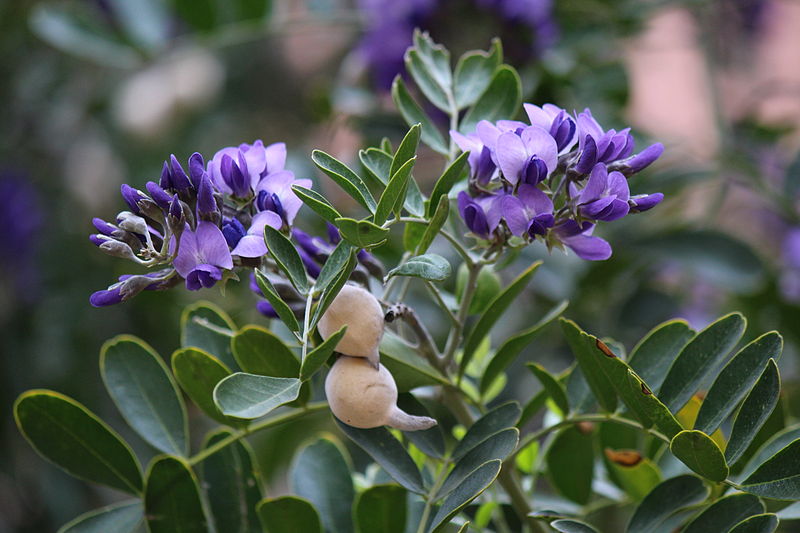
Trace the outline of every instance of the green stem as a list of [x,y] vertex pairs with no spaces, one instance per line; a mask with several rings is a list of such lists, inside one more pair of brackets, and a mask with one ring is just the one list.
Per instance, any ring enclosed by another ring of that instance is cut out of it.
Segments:
[[[462,258],[467,265],[470,266],[475,262],[468,252],[463,246],[458,239],[446,230],[440,228],[439,234],[443,236],[453,247]],[[422,218],[410,217],[401,217],[391,222],[418,223],[427,225],[430,222]]]
[[313,285],[308,294],[305,308],[302,340],[301,357],[301,364],[305,361],[307,353],[308,341],[310,325],[310,313],[313,302]]
[[193,456],[188,461],[189,465],[194,466],[216,453],[247,436],[262,430],[282,424],[302,417],[303,416],[322,410],[328,407],[327,402],[317,402],[307,405],[301,409],[296,409],[288,413],[265,420],[248,427],[242,430],[234,432],[230,435],[211,446],[202,450]]
[[417,531],[417,533],[424,533],[426,529],[428,520],[435,500],[434,498],[436,494],[441,487],[445,480],[449,471],[447,467],[448,463],[446,462],[441,465],[439,473],[426,499],[425,505],[422,513]]
[[[447,342],[443,360],[446,369],[452,362],[456,351],[461,341],[464,325],[467,318],[472,299],[476,290],[478,278],[483,265],[479,263],[474,263],[468,266],[468,277],[466,287],[465,287],[456,321]],[[460,371],[459,376],[464,374]]]

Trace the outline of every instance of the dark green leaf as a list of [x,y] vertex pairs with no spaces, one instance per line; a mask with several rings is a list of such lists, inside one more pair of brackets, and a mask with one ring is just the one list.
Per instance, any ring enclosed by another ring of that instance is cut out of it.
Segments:
[[277,498],[263,500],[257,507],[258,516],[266,533],[322,533],[322,527],[318,512],[307,500],[293,496],[284,496]]
[[157,456],[151,464],[146,477],[144,503],[149,533],[208,533],[208,521],[204,512],[197,480],[188,463],[178,458],[170,456]]
[[457,487],[472,472],[486,462],[495,459],[504,460],[516,448],[519,438],[519,431],[515,428],[509,428],[496,433],[474,447],[460,459],[456,462],[454,467],[439,490],[435,493],[434,498],[438,499],[447,495]]
[[410,159],[393,174],[378,202],[373,220],[377,225],[381,225],[385,223],[391,213],[399,203],[401,207],[405,201],[405,197],[408,187],[408,181],[412,170],[416,161],[416,155]]
[[307,381],[317,372],[328,359],[335,349],[339,341],[344,335],[348,327],[345,325],[318,346],[308,353],[302,363],[300,374],[301,381]]
[[379,532],[384,533],[403,533],[406,525],[406,490],[396,485],[378,485],[370,488],[361,493],[355,503],[354,513],[357,529],[361,533]]
[[183,348],[174,352],[172,358],[172,369],[176,380],[192,401],[208,416],[221,423],[231,425],[238,425],[236,421],[222,415],[213,400],[213,390],[220,381],[231,374],[229,369],[213,356],[197,348]]
[[[207,493],[212,515],[218,530],[234,533],[260,533],[261,529],[256,514],[256,505],[262,498],[259,477],[255,469],[256,465],[252,450],[246,441],[238,440],[209,456],[202,462],[203,485]],[[232,433],[226,430],[218,430],[208,436],[204,442],[203,450],[213,446],[231,437]]]
[[428,530],[431,533],[439,532],[462,509],[489,487],[500,472],[502,462],[498,460],[492,460],[480,466],[467,476],[459,486],[448,495],[434,517]]
[[730,533],[772,533],[777,529],[779,522],[778,518],[775,514],[769,513],[764,513],[750,517],[737,524],[734,528],[730,530]]
[[428,226],[426,224],[413,222],[406,222],[404,226],[403,239],[403,246],[404,250],[413,253],[415,253],[420,244]]
[[613,383],[602,367],[603,361],[601,357],[617,358],[603,353],[597,338],[584,332],[573,321],[561,318],[562,329],[573,354],[577,360],[584,376],[595,397],[606,412],[615,412],[617,404],[617,397]]
[[353,531],[352,512],[354,496],[354,489],[349,465],[338,445],[326,438],[320,438],[302,449],[297,458],[291,472],[291,482],[295,493],[311,502],[319,511],[325,530],[329,532],[346,533]]
[[131,336],[121,335],[110,340],[103,345],[100,356],[100,371],[109,394],[128,424],[146,441],[160,451],[182,456],[188,455],[188,424],[184,403],[167,367],[152,348],[139,339]]
[[659,399],[651,392],[649,388],[632,370],[628,369],[625,383],[620,386],[620,394],[626,404],[635,414],[645,427],[649,427],[654,423],[663,434],[671,439],[683,429],[675,417]]
[[196,347],[216,357],[226,366],[232,370],[237,370],[238,367],[231,351],[230,340],[237,328],[228,315],[218,307],[210,302],[200,301],[186,307],[181,316],[181,347]]
[[729,464],[733,464],[741,457],[755,437],[758,431],[765,422],[777,404],[780,393],[780,378],[778,368],[774,360],[770,359],[758,380],[744,401],[735,419],[726,450],[725,456]]
[[81,515],[60,528],[57,533],[107,533],[111,531],[115,533],[132,533],[141,525],[144,519],[143,506],[139,500],[120,503],[97,509]]
[[289,239],[279,231],[267,225],[264,228],[264,238],[270,253],[278,266],[287,276],[293,285],[300,293],[305,294],[308,290],[308,284],[307,275],[301,258],[295,247]]
[[489,411],[472,425],[456,447],[451,455],[454,462],[458,462],[468,453],[478,445],[490,437],[508,428],[513,428],[521,416],[521,410],[518,402],[508,402]]
[[212,30],[215,24],[215,13],[216,9],[214,0],[174,0],[172,3],[180,20],[184,21],[194,29],[200,32],[206,32]]
[[594,453],[593,436],[591,432],[586,433],[577,426],[570,426],[559,431],[548,448],[545,460],[551,484],[564,496],[570,500],[582,505],[587,503],[591,494],[591,488],[593,477]]
[[489,85],[463,119],[459,128],[462,133],[472,133],[480,119],[492,122],[502,119],[511,119],[515,117],[521,104],[522,96],[522,89],[520,77],[513,68],[507,65],[502,65],[495,72]]
[[448,196],[441,196],[439,203],[432,217],[429,221],[416,247],[416,254],[424,254],[428,249],[443,226],[446,223],[449,213],[450,204]]
[[422,386],[448,384],[447,379],[419,355],[418,350],[390,331],[386,331],[380,343],[381,363],[391,372],[401,393]]
[[519,420],[516,425],[519,428],[523,427],[529,420],[543,408],[545,407],[548,396],[544,390],[541,390],[527,402],[523,409]]
[[339,230],[343,238],[355,246],[361,248],[370,248],[385,243],[390,229],[379,226],[368,220],[357,220],[350,218],[343,217],[336,219],[335,224]]
[[758,378],[760,370],[764,368],[770,358],[778,359],[782,351],[783,343],[782,337],[776,332],[770,332],[756,339],[740,350],[734,358],[724,367],[705,398],[699,412],[694,428],[709,434],[715,431],[730,414],[753,386]]
[[452,271],[450,264],[446,259],[436,254],[427,254],[419,256],[413,257],[388,272],[387,279],[396,275],[422,278],[429,281],[443,281],[451,275]]
[[502,48],[500,40],[495,37],[488,53],[483,51],[474,51],[468,52],[461,57],[456,65],[454,87],[455,99],[459,110],[474,103],[486,89],[491,81],[493,74],[502,62]]
[[374,213],[376,206],[375,200],[363,181],[359,176],[346,165],[323,151],[317,150],[312,151],[312,160],[316,166],[335,181],[343,190],[371,213]]
[[627,533],[652,533],[656,531],[662,531],[663,526],[670,516],[684,508],[700,503],[705,499],[708,493],[708,489],[700,479],[692,475],[683,475],[666,480],[653,489],[638,507],[634,513],[627,527]]
[[422,477],[416,465],[399,441],[384,427],[369,429],[360,429],[349,426],[336,419],[340,429],[354,442],[366,452],[397,482],[410,491],[421,494],[425,493]]
[[330,203],[326,198],[316,191],[296,185],[292,185],[292,190],[301,200],[307,206],[324,219],[331,223],[337,218],[342,216]]
[[685,405],[707,377],[713,373],[738,342],[745,329],[746,321],[740,313],[732,313],[717,320],[702,331],[685,346],[669,371],[660,390],[659,397],[664,404],[673,412],[677,412]]
[[214,401],[225,415],[245,419],[254,419],[265,415],[281,405],[286,404],[298,398],[301,384],[300,380],[295,378],[281,378],[242,373],[236,373],[220,381],[214,390]]
[[795,424],[784,429],[776,433],[765,442],[764,442],[747,462],[740,475],[742,479],[750,475],[759,466],[779,451],[795,440],[800,439],[800,424]]
[[[258,287],[275,310],[282,322],[293,332],[299,332],[301,327],[291,309],[278,294],[274,287],[266,275],[263,274],[260,269],[255,269],[255,276]],[[230,340],[228,343],[230,351]],[[233,332],[231,332],[231,337],[233,336]]]
[[553,376],[537,363],[526,363],[526,365],[547,392],[551,399],[561,411],[564,417],[569,413],[569,405],[563,385]]
[[501,317],[503,313],[518,297],[525,288],[537,269],[541,264],[541,260],[532,264],[520,274],[499,294],[492,301],[471,330],[464,344],[464,350],[459,369],[459,376],[462,376],[479,345],[495,324]]
[[46,390],[30,390],[19,396],[14,405],[14,415],[19,430],[38,453],[73,476],[137,495],[141,493],[142,481],[140,468],[130,448],[115,431],[82,405],[72,399],[55,392]]
[[237,7],[236,12],[239,18],[243,20],[262,19],[269,13],[269,9],[272,3],[271,0],[238,0],[233,4]]
[[410,94],[401,76],[399,74],[394,80],[392,86],[392,95],[394,102],[407,124],[411,125],[421,123],[421,140],[435,151],[443,155],[448,155],[448,148],[445,140],[433,121],[428,115],[416,102]]
[[449,192],[456,183],[466,176],[467,163],[470,152],[463,152],[446,169],[436,182],[432,191],[428,208],[428,216],[431,217],[438,206],[441,197],[448,197]]
[[705,478],[717,482],[721,482],[727,478],[729,471],[722,452],[719,447],[710,437],[701,431],[691,430],[684,430],[675,435],[670,444],[670,451],[688,467]]
[[496,377],[508,367],[531,341],[548,325],[554,320],[559,317],[568,306],[568,302],[565,300],[555,306],[544,315],[536,324],[506,340],[498,349],[487,366],[480,381],[480,391],[484,395],[494,381]]
[[800,438],[783,448],[760,466],[742,482],[741,490],[767,498],[781,500],[800,500]]
[[289,378],[299,376],[300,365],[292,350],[287,347],[282,340],[266,329],[258,326],[246,326],[237,332],[231,340],[233,353],[239,365],[245,372],[267,376]]
[[654,393],[658,393],[670,367],[688,342],[694,337],[695,333],[684,320],[671,320],[657,326],[646,335],[634,348],[628,361],[630,366],[651,388]]
[[[425,454],[431,457],[442,458],[445,452],[445,444],[443,432],[441,426],[438,424],[426,430],[408,431],[404,432],[405,437]],[[417,416],[425,416],[433,418],[427,408],[410,393],[403,393],[398,396],[398,406],[407,413]]]
[[765,509],[763,504],[756,496],[742,493],[735,493],[720,499],[704,509],[698,516],[691,521],[683,531],[683,533],[706,533],[715,531],[726,532],[741,521],[751,516],[763,513]]
[[570,519],[559,519],[550,523],[550,526],[558,532],[567,533],[598,533],[597,530],[587,523],[581,521]]

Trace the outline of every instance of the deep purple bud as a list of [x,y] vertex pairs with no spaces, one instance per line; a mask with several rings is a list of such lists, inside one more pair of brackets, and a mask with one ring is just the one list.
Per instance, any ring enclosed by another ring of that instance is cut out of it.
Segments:
[[591,171],[597,161],[597,146],[593,138],[587,135],[585,139],[583,150],[577,163],[574,170],[580,174],[586,174]]
[[103,237],[105,237],[105,235],[95,234],[90,234],[89,236],[89,240],[98,247],[108,240],[108,239]]
[[244,198],[250,194],[250,186],[249,179],[236,164],[230,156],[224,155],[221,162],[221,166],[220,170],[224,181],[233,191],[233,196]]
[[210,288],[214,286],[216,282],[222,279],[222,271],[217,266],[206,264],[199,264],[190,272],[186,278],[186,288],[193,291],[203,288]]
[[651,164],[662,155],[664,148],[663,144],[659,143],[655,143],[629,159],[625,162],[627,167],[622,170],[626,174],[631,174],[639,172]]
[[246,234],[246,229],[238,219],[234,218],[225,218],[221,230],[226,241],[230,248],[234,248]]
[[163,210],[168,210],[173,197],[166,193],[162,187],[152,181],[148,181],[146,184],[146,188],[148,192],[157,205]]
[[110,236],[118,229],[113,225],[99,218],[96,217],[91,220],[94,226],[101,234]]
[[330,243],[335,245],[339,243],[341,239],[340,233],[337,227],[332,224],[328,222],[326,223],[327,227],[328,239]]
[[181,191],[185,190],[191,187],[191,183],[186,173],[173,153],[170,157],[170,171],[172,184],[176,190]]
[[94,307],[103,307],[121,303],[123,300],[120,290],[121,286],[118,285],[112,288],[95,292],[91,295],[89,300],[91,305]]
[[574,121],[563,109],[553,121],[549,132],[556,142],[558,151],[561,152],[573,139],[576,129],[576,125]]
[[277,194],[263,190],[259,192],[256,202],[257,209],[260,211],[272,211],[279,215],[283,219],[285,220],[283,205]]
[[664,197],[663,193],[652,193],[652,194],[632,196],[629,200],[630,212],[635,213],[646,211],[656,206],[662,201]]
[[202,177],[206,174],[204,162],[202,155],[196,151],[189,159],[189,174],[192,185],[199,190]]
[[163,164],[159,184],[161,188],[166,190],[175,188],[173,184],[171,174],[168,163],[165,161]]
[[138,201],[146,196],[140,191],[124,183],[121,187],[121,193],[123,198],[130,208],[132,212],[136,213],[137,215],[140,214],[140,209],[138,205]]
[[482,207],[469,196],[465,191],[459,192],[458,201],[459,211],[463,220],[470,231],[475,234],[486,239],[489,239],[489,227],[485,212]]
[[476,167],[474,171],[475,178],[480,185],[487,185],[496,169],[496,165],[492,159],[491,151],[488,147],[484,146],[481,151]]
[[543,214],[536,215],[530,222],[527,230],[528,234],[531,238],[535,238],[537,235],[546,236],[548,232],[548,230],[554,226],[555,219],[553,213],[541,213]]
[[535,155],[528,160],[522,173],[523,182],[533,186],[546,179],[548,170],[545,162]]
[[198,219],[210,219],[215,217],[219,212],[217,204],[213,194],[213,188],[209,177],[206,175],[201,178],[198,191],[196,208]]
[[309,255],[317,258],[322,251],[318,245],[314,242],[314,238],[307,233],[297,228],[292,228],[291,232],[293,239],[297,242],[301,249],[305,251]]
[[265,301],[259,301],[256,305],[257,310],[263,315],[269,318],[279,318],[277,313],[274,308],[269,302]]
[[183,212],[181,203],[177,195],[174,195],[170,204],[169,211],[169,216],[176,220],[180,220]]

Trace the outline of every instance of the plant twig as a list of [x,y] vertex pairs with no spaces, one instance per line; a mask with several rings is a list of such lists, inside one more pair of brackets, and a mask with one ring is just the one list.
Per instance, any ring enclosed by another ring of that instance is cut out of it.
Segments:
[[442,361],[434,340],[426,327],[419,319],[415,311],[407,305],[402,303],[397,303],[390,306],[386,312],[384,317],[386,322],[391,322],[399,318],[403,319],[412,329],[417,337],[419,350],[429,363],[436,368],[442,370]]

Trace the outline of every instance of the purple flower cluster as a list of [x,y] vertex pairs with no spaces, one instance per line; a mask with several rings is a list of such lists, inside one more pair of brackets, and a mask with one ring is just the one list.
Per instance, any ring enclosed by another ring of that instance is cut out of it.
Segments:
[[129,299],[144,290],[165,290],[184,280],[189,291],[212,287],[237,266],[251,263],[258,264],[267,251],[263,238],[264,227],[268,225],[279,230],[289,230],[302,203],[290,188],[296,184],[310,189],[311,179],[295,180],[293,173],[285,169],[286,149],[284,142],[265,146],[259,139],[255,143],[223,148],[206,165],[201,154],[195,152],[188,160],[188,174],[174,155],[164,163],[159,182],[146,182],[146,193],[127,185],[122,186],[121,193],[130,210],[120,212],[113,224],[97,218],[92,221],[97,231],[89,239],[105,253],[130,260],[142,266],[159,270],[142,275],[125,275],[107,289],[96,292],[90,297],[91,304],[98,307],[116,304]]
[[549,248],[566,246],[585,260],[604,260],[611,256],[611,247],[606,241],[592,234],[597,222],[617,220],[629,214],[645,211],[657,205],[664,198],[662,193],[631,196],[627,179],[653,162],[663,153],[663,146],[657,142],[634,156],[634,141],[629,128],[620,131],[603,129],[588,110],[572,115],[552,104],[542,106],[524,105],[530,124],[518,121],[478,122],[475,133],[465,135],[451,130],[451,136],[461,149],[469,152],[468,162],[470,167],[469,192],[461,192],[458,197],[458,207],[462,218],[474,236],[493,245],[516,244],[542,240]]

